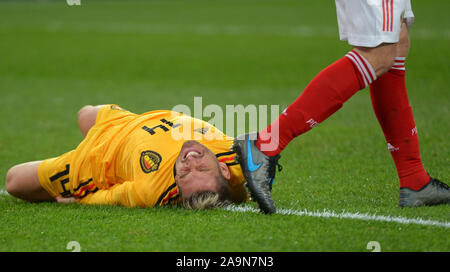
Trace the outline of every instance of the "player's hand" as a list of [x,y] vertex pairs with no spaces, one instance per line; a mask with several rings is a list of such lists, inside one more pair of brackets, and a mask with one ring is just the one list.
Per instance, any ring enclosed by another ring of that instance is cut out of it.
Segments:
[[56,202],[59,203],[74,203],[78,201],[73,197],[66,198],[60,197],[56,197]]

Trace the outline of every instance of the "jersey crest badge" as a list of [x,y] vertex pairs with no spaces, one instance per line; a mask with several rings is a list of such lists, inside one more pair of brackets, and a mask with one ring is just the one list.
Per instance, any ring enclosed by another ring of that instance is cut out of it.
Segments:
[[143,171],[147,174],[158,170],[161,162],[162,160],[161,156],[157,153],[153,151],[144,151],[141,153],[140,160],[140,164]]

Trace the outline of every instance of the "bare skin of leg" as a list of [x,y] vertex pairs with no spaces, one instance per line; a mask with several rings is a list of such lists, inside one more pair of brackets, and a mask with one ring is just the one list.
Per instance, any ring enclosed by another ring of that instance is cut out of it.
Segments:
[[405,24],[407,23],[403,23],[402,26],[402,32],[401,30],[399,41],[397,45],[397,51],[396,49],[397,55],[395,56],[402,57],[407,57],[410,49],[410,39],[407,25]]
[[377,78],[385,73],[390,70],[394,62],[394,57],[406,57],[409,51],[410,43],[408,31],[406,23],[402,23],[402,28],[399,39],[399,42],[395,44],[391,43],[392,44],[385,43],[373,48],[365,47],[354,47],[354,50],[364,57],[372,66],[375,71]]
[[13,167],[8,171],[6,179],[6,189],[8,193],[14,196],[31,202],[54,201],[55,199],[51,196],[44,190],[40,184],[38,177],[38,167],[41,161],[34,161],[20,164]]
[[[77,201],[73,198],[64,198],[60,197],[54,198],[41,186],[38,176],[38,168],[41,161],[32,161],[13,166],[7,173],[6,180],[6,189],[9,194],[21,199],[32,202],[55,201],[62,203],[68,203]],[[89,105],[82,107],[78,113],[78,125],[84,138],[90,129],[95,123],[98,111],[103,105],[93,106]]]

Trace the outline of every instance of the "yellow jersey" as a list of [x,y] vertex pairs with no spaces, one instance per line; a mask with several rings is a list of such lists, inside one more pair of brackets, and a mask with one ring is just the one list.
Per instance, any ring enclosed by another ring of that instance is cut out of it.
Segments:
[[108,105],[101,108],[97,115],[96,124],[91,128],[86,137],[74,151],[70,153],[70,162],[67,166],[69,183],[63,186],[66,191],[65,196],[74,196],[80,203],[91,204],[103,204],[146,207],[162,206],[170,204],[179,203],[180,199],[174,177],[174,165],[183,144],[186,140],[196,140],[214,152],[218,160],[227,164],[231,173],[231,178],[229,182],[233,202],[243,202],[249,199],[244,185],[245,181],[240,165],[235,159],[236,155],[231,149],[234,139],[227,136],[217,128],[206,122],[180,113],[166,110],[151,111],[140,115],[124,110],[116,105]]

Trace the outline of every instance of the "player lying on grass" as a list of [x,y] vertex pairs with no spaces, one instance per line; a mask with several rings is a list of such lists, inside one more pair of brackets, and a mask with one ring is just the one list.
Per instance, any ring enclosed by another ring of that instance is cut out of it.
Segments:
[[[450,202],[450,191],[447,185],[427,175],[420,158],[417,131],[407,94],[405,82],[405,61],[410,46],[407,26],[412,24],[413,16],[409,0],[388,1],[384,0],[336,0],[340,36],[342,40],[347,40],[354,49],[343,57],[320,72],[310,83],[305,90],[280,116],[275,122],[257,134],[245,135],[236,140],[234,147],[240,158],[240,168],[229,149],[234,139],[212,142],[177,142],[162,136],[178,125],[179,119],[170,119],[162,113],[155,113],[155,118],[150,114],[139,117],[128,112],[122,117],[115,119],[114,108],[103,107],[97,119],[98,123],[76,150],[54,159],[20,165],[12,168],[7,174],[7,190],[13,195],[32,201],[75,198],[82,203],[122,204],[128,206],[154,206],[179,201],[180,194],[185,203],[195,202],[196,196],[213,195],[223,203],[228,199],[237,202],[245,201],[246,195],[243,184],[247,184],[250,192],[265,213],[275,213],[275,207],[270,193],[279,155],[291,140],[315,127],[343,106],[345,102],[357,92],[369,86],[374,110],[384,134],[398,173],[400,184],[399,206],[437,205]],[[209,156],[211,165],[203,169],[189,162],[206,160]],[[145,135],[144,130],[156,140],[144,140],[145,145],[140,146],[141,136]],[[82,131],[87,132],[95,121],[81,123]],[[207,146],[219,159],[216,167],[212,167],[213,156],[206,149]],[[229,181],[231,197],[227,199],[224,179]],[[85,108],[86,115],[96,116],[95,108]],[[209,133],[203,129],[192,133]],[[199,147],[190,151],[190,145]],[[193,173],[200,176],[191,179]],[[221,159],[231,159],[221,163]],[[187,117],[180,120],[192,120]],[[203,150],[198,144],[203,143]]]
[[249,199],[244,185],[245,181],[239,163],[235,161],[236,154],[230,150],[234,140],[206,122],[171,111],[152,111],[139,115],[126,111],[115,105],[84,106],[78,113],[78,123],[84,139],[76,149],[55,158],[16,165],[7,172],[6,188],[10,195],[32,202],[50,201],[116,205],[147,207],[161,206],[182,203],[186,208],[197,209],[220,207],[232,202],[239,203]]
[[250,190],[262,209],[267,213],[275,213],[275,206],[271,197],[271,185],[274,175],[276,163],[281,152],[291,140],[318,125],[343,106],[343,103],[360,90],[369,86],[374,111],[382,129],[397,170],[400,183],[399,206],[404,207],[441,204],[450,202],[450,191],[447,185],[429,176],[422,164],[419,152],[419,145],[417,131],[407,93],[405,82],[405,62],[410,46],[408,28],[413,22],[414,17],[409,0],[335,0],[336,4],[340,38],[347,41],[354,49],[343,57],[320,72],[309,84],[300,96],[282,113],[276,121],[257,135],[246,135],[245,139],[237,141],[243,161],[242,165]]

